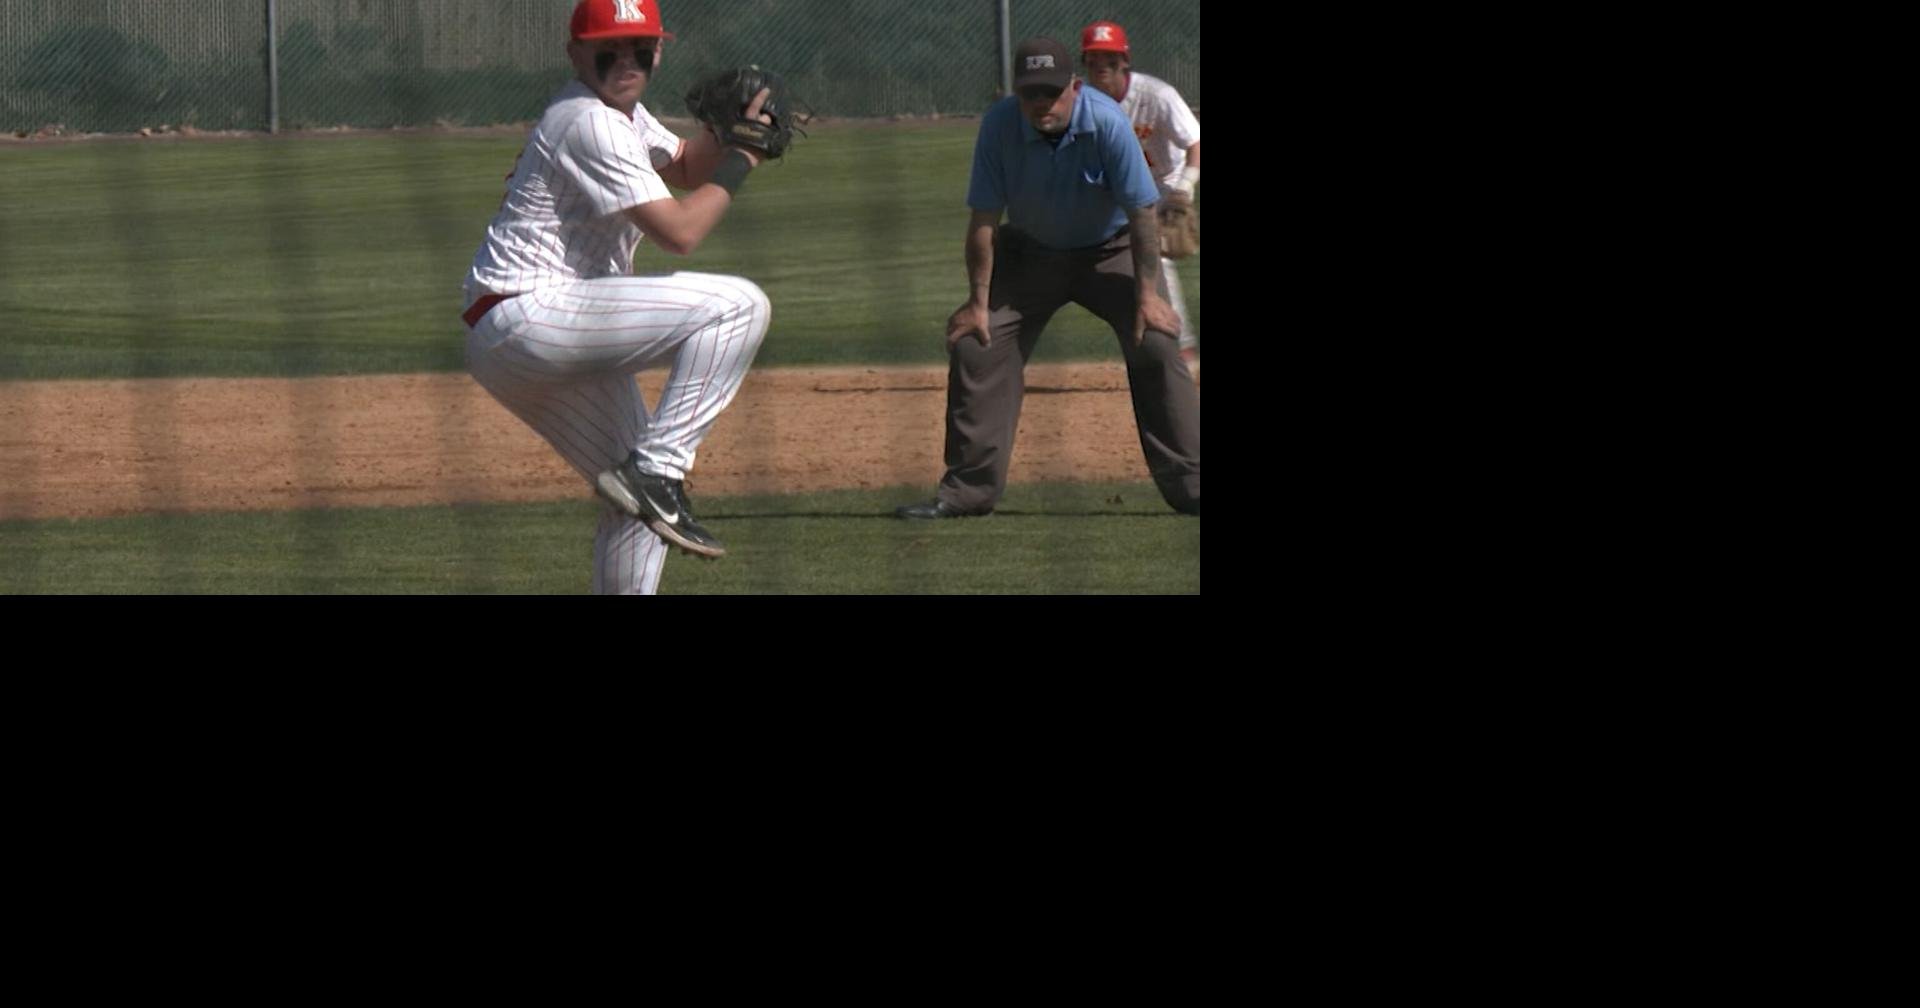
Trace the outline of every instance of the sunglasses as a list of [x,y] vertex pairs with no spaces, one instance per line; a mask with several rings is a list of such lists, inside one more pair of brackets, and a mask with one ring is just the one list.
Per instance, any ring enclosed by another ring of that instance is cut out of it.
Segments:
[[622,39],[598,48],[593,57],[595,66],[600,77],[604,79],[621,56],[630,53],[642,71],[651,72],[657,54],[658,40],[650,39]]
[[1058,99],[1063,92],[1064,88],[1042,85],[1031,85],[1017,89],[1018,96],[1024,101],[1034,101],[1043,100],[1052,101]]

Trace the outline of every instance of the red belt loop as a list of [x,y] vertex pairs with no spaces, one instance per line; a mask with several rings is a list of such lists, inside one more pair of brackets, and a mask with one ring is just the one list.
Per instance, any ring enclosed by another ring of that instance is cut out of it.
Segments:
[[517,295],[488,294],[475,301],[464,313],[462,317],[466,324],[470,328],[474,327],[483,316],[495,305]]

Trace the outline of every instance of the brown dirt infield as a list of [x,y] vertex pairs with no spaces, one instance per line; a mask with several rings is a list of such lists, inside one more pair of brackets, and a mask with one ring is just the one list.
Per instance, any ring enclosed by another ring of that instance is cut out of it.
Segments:
[[[165,512],[385,506],[587,499],[592,492],[537,435],[497,404],[464,373],[294,379],[172,379],[0,382],[0,520]],[[750,373],[740,394],[709,434],[688,484],[699,494],[780,493],[912,485],[931,492],[942,471],[945,368],[767,369]],[[1011,481],[1126,481],[1147,479],[1121,364],[1030,365]],[[664,371],[639,376],[648,401],[656,402]]]

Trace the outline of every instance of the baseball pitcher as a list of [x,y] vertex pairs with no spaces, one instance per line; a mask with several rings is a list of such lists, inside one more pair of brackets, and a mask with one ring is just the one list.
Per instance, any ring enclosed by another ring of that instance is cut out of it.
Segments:
[[[683,484],[705,435],[737,392],[770,325],[770,304],[761,289],[745,278],[689,272],[631,276],[633,253],[644,237],[671,254],[688,255],[717,227],[753,167],[787,149],[794,125],[783,82],[758,68],[726,71],[696,86],[696,96],[735,96],[700,108],[708,128],[686,142],[667,129],[639,102],[673,36],[664,30],[657,0],[580,0],[572,14],[567,52],[577,77],[559,91],[532,130],[508,179],[507,191],[465,278],[466,361],[471,374],[492,396],[541,435],[608,502],[595,537],[594,592],[649,595],[656,592],[668,544],[702,557],[721,557],[726,549],[695,517]],[[669,370],[664,390],[651,410],[634,382],[635,373],[654,366]],[[677,199],[668,186],[688,191]]]

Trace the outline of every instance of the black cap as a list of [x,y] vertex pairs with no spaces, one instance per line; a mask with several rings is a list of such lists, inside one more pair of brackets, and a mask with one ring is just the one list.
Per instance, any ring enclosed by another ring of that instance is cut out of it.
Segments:
[[1048,37],[1034,37],[1022,42],[1016,49],[1013,64],[1013,86],[1016,91],[1032,85],[1041,85],[1063,89],[1070,83],[1073,73],[1073,59],[1064,45]]

